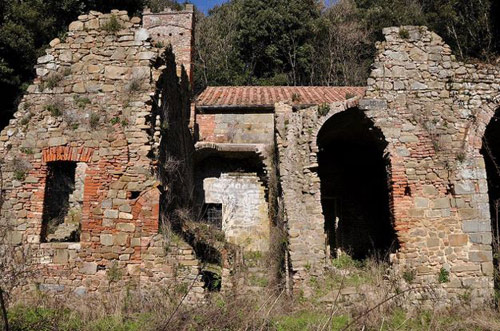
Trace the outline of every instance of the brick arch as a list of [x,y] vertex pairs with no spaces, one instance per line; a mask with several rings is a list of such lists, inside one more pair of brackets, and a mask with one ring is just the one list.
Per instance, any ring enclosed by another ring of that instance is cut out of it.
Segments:
[[317,152],[318,148],[317,143],[317,138],[319,133],[325,124],[330,118],[339,113],[349,109],[354,108],[359,106],[360,97],[356,97],[345,101],[332,103],[329,107],[330,109],[328,113],[324,116],[318,118],[315,124],[315,128],[313,130],[311,136],[311,150]]
[[485,106],[480,108],[478,113],[473,121],[468,133],[468,137],[465,138],[466,140],[464,148],[467,153],[471,153],[470,148],[474,152],[478,153],[482,146],[482,140],[485,134],[487,126],[489,125],[496,112],[500,110],[500,95],[489,102],[485,104]]
[[90,162],[94,150],[91,148],[80,147],[60,146],[55,147],[51,147],[47,148],[42,151],[42,160],[44,163],[58,161],[86,162],[86,163]]

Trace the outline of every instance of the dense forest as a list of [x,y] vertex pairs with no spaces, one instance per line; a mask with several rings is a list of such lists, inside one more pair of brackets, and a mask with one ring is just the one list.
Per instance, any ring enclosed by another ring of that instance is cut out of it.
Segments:
[[[403,25],[426,25],[439,34],[452,46],[458,58],[471,60],[493,62],[500,54],[500,2],[493,0],[339,0],[328,6],[322,0],[230,0],[226,4],[216,7],[206,15],[197,11],[195,88],[197,93],[208,85],[364,85],[374,53],[374,41],[381,39],[381,29],[386,26]],[[139,14],[145,5],[157,10],[165,6],[178,7],[176,0],[2,0],[0,4],[0,88],[4,97],[0,110],[0,128],[4,127],[14,111],[21,96],[34,76],[33,66],[52,38],[65,35],[69,23],[79,15],[90,10],[106,12],[113,8],[128,10],[130,14]]]

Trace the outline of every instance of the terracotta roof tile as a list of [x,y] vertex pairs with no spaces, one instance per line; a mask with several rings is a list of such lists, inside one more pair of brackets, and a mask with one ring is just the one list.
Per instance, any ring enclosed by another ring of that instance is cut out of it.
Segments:
[[346,100],[348,96],[358,96],[362,97],[365,93],[366,87],[333,87],[315,86],[293,87],[265,86],[244,86],[242,87],[208,87],[197,97],[196,104],[197,107],[207,107],[211,108],[224,107],[228,108],[235,107],[272,107],[275,103],[282,102],[289,102],[295,105],[304,105],[329,103]]

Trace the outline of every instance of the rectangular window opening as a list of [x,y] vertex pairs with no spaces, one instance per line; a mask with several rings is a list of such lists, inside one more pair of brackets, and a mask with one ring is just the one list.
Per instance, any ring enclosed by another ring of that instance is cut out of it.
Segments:
[[218,229],[222,229],[222,204],[212,203],[206,203],[203,208],[205,212],[204,213],[203,221],[218,228]]
[[83,163],[65,161],[49,162],[48,167],[44,199],[44,205],[42,222],[41,242],[80,242],[80,237],[82,212],[83,198],[83,187],[85,172],[87,165]]

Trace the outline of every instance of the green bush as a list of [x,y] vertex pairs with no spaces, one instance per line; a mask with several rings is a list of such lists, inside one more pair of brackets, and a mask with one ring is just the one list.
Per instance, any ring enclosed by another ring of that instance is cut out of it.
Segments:
[[53,117],[58,117],[62,115],[62,111],[59,106],[60,105],[54,104],[50,104],[46,106],[45,105],[45,110],[49,111]]
[[449,271],[444,268],[441,268],[439,273],[438,275],[438,279],[439,283],[445,283],[449,282]]
[[103,23],[102,29],[107,32],[109,33],[113,33],[117,32],[123,28],[115,15],[112,15],[110,19],[104,24]]

